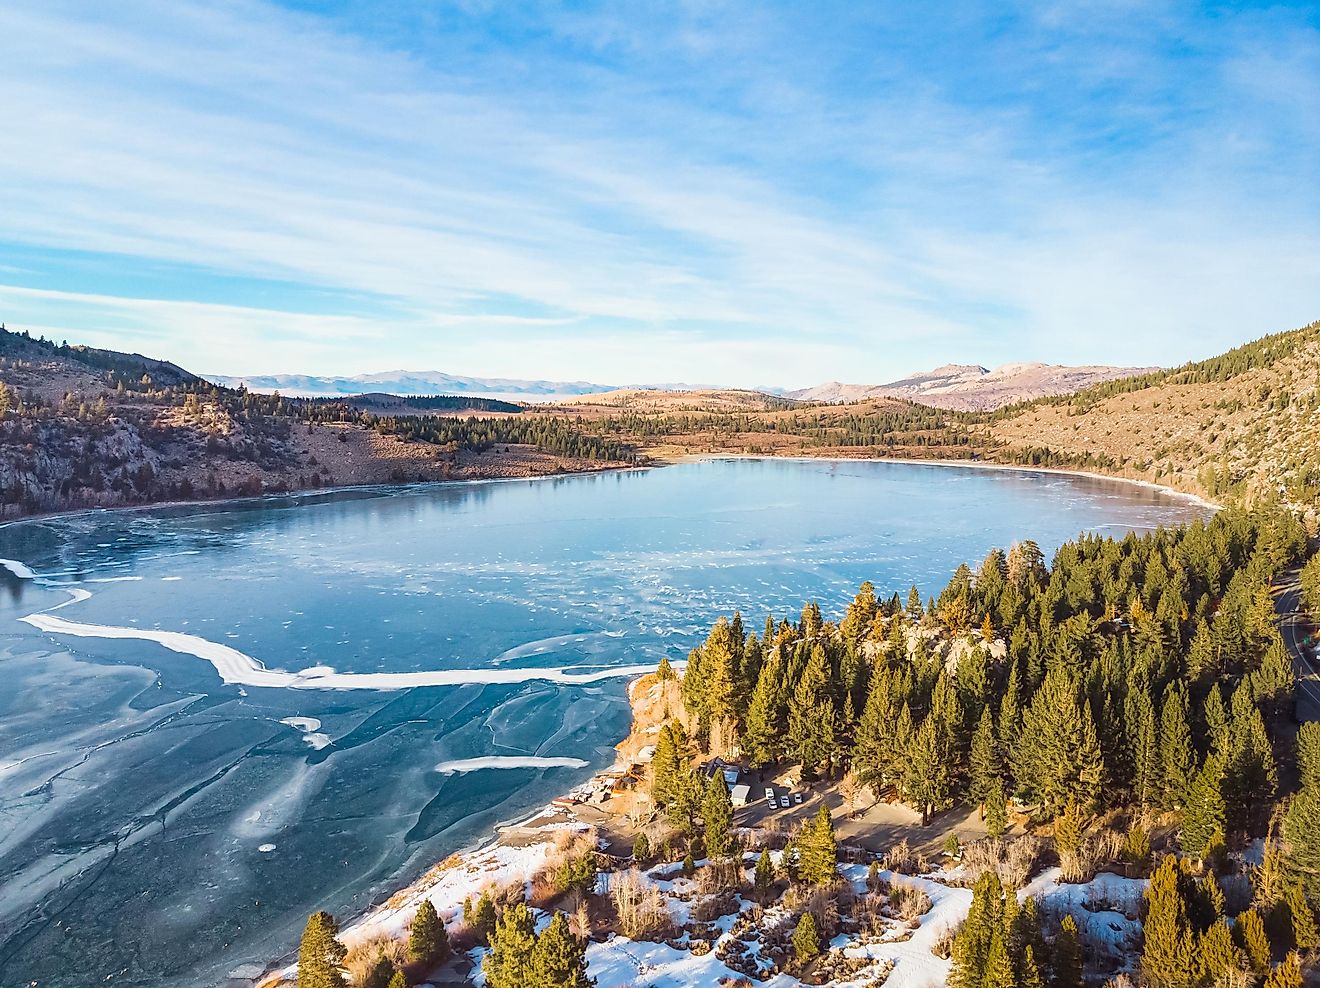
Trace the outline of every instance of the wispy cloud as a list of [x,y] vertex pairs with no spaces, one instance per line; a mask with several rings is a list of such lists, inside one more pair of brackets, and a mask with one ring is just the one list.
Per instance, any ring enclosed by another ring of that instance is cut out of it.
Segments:
[[[1202,350],[1315,318],[1320,251],[1320,31],[1304,14],[1275,9],[1203,16],[1172,5],[1041,5],[990,17],[975,5],[952,5],[938,18],[833,6],[707,4],[562,10],[533,5],[344,4],[332,19],[250,0],[220,7],[187,1],[100,5],[21,1],[0,10],[0,33],[11,43],[0,69],[0,167],[4,318],[108,345],[143,346],[210,372],[343,372],[427,365],[467,372],[636,380],[640,354],[657,377],[795,384],[828,377],[880,380],[934,361],[1014,359],[1168,361]],[[74,264],[46,277],[23,278],[35,249],[108,258],[128,275],[140,264],[178,266],[167,300],[87,289]],[[264,280],[354,296],[351,316],[271,304],[258,288]],[[207,273],[236,279],[223,290],[201,286]]]

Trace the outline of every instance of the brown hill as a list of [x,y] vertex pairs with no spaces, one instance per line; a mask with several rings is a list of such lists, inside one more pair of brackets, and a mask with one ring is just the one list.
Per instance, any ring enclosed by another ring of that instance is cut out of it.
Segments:
[[1107,472],[1140,477],[1214,497],[1237,491],[1280,490],[1299,503],[1314,504],[1320,499],[1320,322],[1307,327],[1266,337],[1208,360],[1091,387],[1067,398],[1038,401],[1002,411],[988,424],[989,437],[1006,447],[1002,454],[1035,461],[1092,465]]
[[626,410],[636,412],[659,413],[739,411],[773,411],[798,404],[793,400],[752,390],[726,389],[665,390],[651,389],[616,389],[609,391],[565,398],[543,409],[562,408],[579,414],[588,409],[604,409],[612,413]]
[[834,382],[788,393],[789,397],[800,400],[849,403],[877,397],[900,398],[935,407],[962,410],[985,411],[1036,398],[1070,394],[1099,383],[1152,372],[1155,368],[1132,368],[1101,366],[1068,366],[1039,363],[1013,363],[991,370],[979,365],[947,365],[882,385],[853,385]]
[[[478,419],[468,407],[482,399],[457,400],[465,417],[457,420],[443,398],[403,400],[399,408],[363,410],[346,403],[286,399],[216,386],[167,362],[113,351],[59,345],[0,329],[0,518],[50,511],[405,481],[527,476],[616,466],[616,446],[582,436],[562,421],[537,428],[510,414],[513,425],[501,427],[492,406],[519,407],[486,400]],[[407,403],[438,406],[420,411]]]

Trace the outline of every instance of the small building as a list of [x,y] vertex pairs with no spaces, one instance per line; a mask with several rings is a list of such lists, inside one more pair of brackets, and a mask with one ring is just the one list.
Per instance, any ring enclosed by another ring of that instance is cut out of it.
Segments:
[[731,801],[733,806],[738,807],[744,806],[748,803],[750,795],[751,787],[746,784],[739,784],[732,787],[730,795]]
[[728,762],[719,758],[715,758],[701,766],[701,770],[703,777],[708,779],[713,777],[717,772],[722,772],[727,785],[731,787],[736,786],[742,773],[742,767],[737,764]]

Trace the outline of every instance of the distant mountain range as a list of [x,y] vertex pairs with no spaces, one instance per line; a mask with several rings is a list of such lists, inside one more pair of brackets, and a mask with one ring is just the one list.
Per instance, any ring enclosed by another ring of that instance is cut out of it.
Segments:
[[[884,384],[847,384],[832,382],[794,391],[772,387],[753,389],[763,393],[803,401],[844,403],[884,397],[906,399],[933,406],[966,410],[989,410],[1024,400],[1072,393],[1098,383],[1148,372],[1153,369],[1098,366],[1072,367],[1039,363],[1012,363],[993,370],[977,365],[948,365]],[[677,392],[732,390],[713,386],[678,383],[633,385],[604,384],[586,381],[559,381],[474,377],[441,372],[403,370],[347,376],[323,376],[291,374],[236,376],[207,375],[207,379],[223,386],[302,397],[344,397],[376,392],[401,396],[458,395],[537,403],[621,391]]]
[[885,384],[869,385],[832,382],[805,389],[785,392],[786,397],[804,401],[852,402],[885,397],[905,399],[936,407],[975,411],[990,410],[1021,401],[1073,393],[1096,384],[1150,372],[1158,368],[1130,368],[1103,366],[1067,366],[1025,362],[1006,364],[993,370],[977,365],[947,365]]
[[[613,391],[625,386],[577,381],[560,381],[489,378],[453,375],[437,371],[408,371],[400,370],[349,376],[321,376],[290,374],[235,376],[206,375],[211,382],[233,388],[243,386],[252,391],[267,393],[278,391],[286,396],[309,397],[341,397],[372,393],[384,393],[402,396],[454,395],[488,397],[512,401],[535,402],[551,401],[560,398]],[[679,384],[654,384],[642,386],[651,390],[678,391],[699,389],[699,385]]]

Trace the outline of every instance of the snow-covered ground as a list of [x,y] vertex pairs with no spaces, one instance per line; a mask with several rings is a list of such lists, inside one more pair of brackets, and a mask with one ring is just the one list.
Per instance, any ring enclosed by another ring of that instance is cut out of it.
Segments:
[[[841,932],[827,946],[848,958],[876,961],[853,976],[829,982],[842,988],[885,984],[886,988],[931,988],[947,983],[951,963],[932,953],[937,944],[966,917],[972,898],[971,890],[941,881],[941,872],[914,877],[881,870],[879,877],[892,884],[916,887],[929,897],[932,907],[910,925],[895,919],[882,939]],[[733,939],[734,913],[713,923],[721,932],[710,951],[701,955],[664,943],[640,942],[619,936],[588,946],[589,972],[600,988],[711,988],[746,977],[720,961],[720,948]],[[1036,897],[1043,913],[1073,913],[1083,934],[1094,944],[1103,944],[1116,961],[1132,955],[1141,933],[1137,912],[1147,881],[1102,873],[1086,884],[1061,884],[1057,867],[1043,872],[1017,893],[1021,899]],[[660,866],[645,873],[647,879],[664,893],[671,915],[680,925],[690,919],[694,882],[672,878],[673,866]],[[867,891],[867,866],[844,865],[839,871],[859,895]],[[777,974],[760,983],[770,988],[795,988],[803,983],[788,974]],[[782,919],[783,907],[773,906],[766,910],[766,922]],[[739,897],[739,911],[753,909],[753,904]],[[749,941],[750,953],[755,954],[756,944]]]

